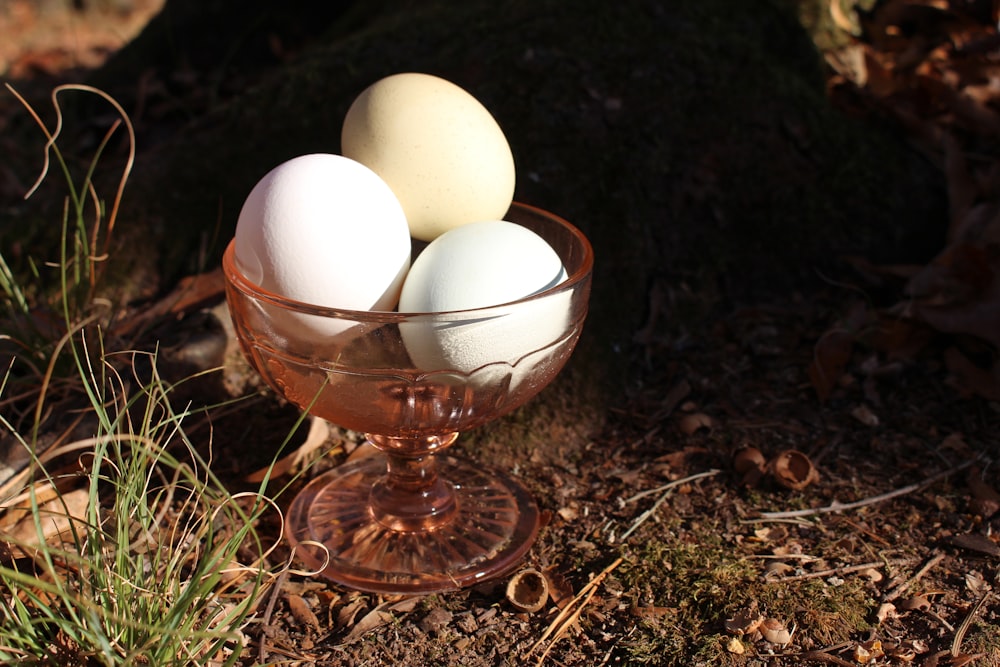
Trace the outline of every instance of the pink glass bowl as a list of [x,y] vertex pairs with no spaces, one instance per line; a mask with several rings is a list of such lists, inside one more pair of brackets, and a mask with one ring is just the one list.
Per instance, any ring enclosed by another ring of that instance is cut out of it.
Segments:
[[[286,519],[286,534],[301,560],[334,581],[356,589],[389,593],[422,593],[457,589],[507,572],[526,554],[538,531],[538,508],[528,492],[512,477],[462,459],[441,454],[460,434],[519,408],[553,380],[571,355],[586,317],[594,254],[585,236],[566,221],[541,209],[514,203],[506,218],[541,235],[561,258],[569,278],[552,288],[516,302],[472,310],[435,313],[407,313],[339,310],[297,302],[269,292],[248,281],[237,269],[232,242],[223,256],[227,298],[239,341],[248,360],[272,388],[302,409],[342,427],[362,432],[384,455],[342,465],[312,480],[291,504]],[[426,351],[438,339],[444,348],[477,349],[475,368]]]

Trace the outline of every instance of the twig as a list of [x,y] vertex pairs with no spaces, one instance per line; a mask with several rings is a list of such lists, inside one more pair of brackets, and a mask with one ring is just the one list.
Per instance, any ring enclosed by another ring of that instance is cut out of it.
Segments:
[[641,492],[625,500],[626,504],[654,494],[661,493],[660,497],[656,501],[654,505],[639,515],[629,528],[618,540],[623,541],[629,537],[639,526],[651,517],[666,500],[670,496],[670,492],[676,487],[689,482],[719,474],[722,470],[715,469],[714,469],[682,478],[656,488]]
[[562,609],[543,634],[528,651],[525,656],[529,656],[551,636],[556,634],[538,660],[537,665],[540,666],[556,643],[579,618],[583,610],[596,592],[597,588],[607,576],[623,562],[623,558],[619,557],[583,587],[577,595]]
[[878,503],[917,491],[963,470],[978,461],[978,457],[966,461],[954,467],[931,476],[920,482],[903,487],[896,490],[850,503],[842,503],[835,501],[828,506],[801,510],[761,513],[760,517],[766,519],[793,518],[803,517],[832,512],[847,511]]
[[911,561],[904,559],[899,559],[888,561],[879,561],[830,569],[821,571],[783,577],[773,580],[779,583],[784,582],[826,577],[840,574],[844,574],[891,565],[902,565],[907,564]]
[[883,602],[891,602],[897,598],[911,586],[945,558],[945,554],[939,552],[926,563],[912,576],[906,581],[889,591],[883,598]]
[[932,609],[923,609],[922,612],[927,615],[934,619],[943,626],[948,632],[952,632],[956,629],[946,619]]
[[716,469],[706,471],[675,480],[664,485],[635,494],[624,501],[626,504],[636,501],[645,497],[667,491],[682,485],[699,479],[716,475],[723,471]]

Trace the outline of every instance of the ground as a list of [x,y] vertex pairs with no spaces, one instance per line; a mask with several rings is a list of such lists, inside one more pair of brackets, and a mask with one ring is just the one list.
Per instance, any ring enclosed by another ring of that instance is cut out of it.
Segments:
[[[502,442],[489,426],[455,445],[463,454],[515,471],[537,496],[546,524],[523,566],[542,572],[552,595],[538,611],[522,611],[506,595],[507,578],[455,593],[407,599],[347,591],[312,577],[282,575],[263,602],[258,618],[247,629],[245,662],[331,665],[797,665],[797,664],[1000,665],[998,425],[993,321],[967,304],[983,304],[988,313],[996,304],[991,298],[993,246],[968,233],[943,249],[938,263],[906,267],[856,263],[862,270],[852,283],[832,281],[735,305],[708,292],[691,274],[648,284],[646,321],[637,324],[628,348],[617,358],[627,378],[596,430],[551,418],[563,395],[574,392],[569,380],[550,388],[547,400],[529,406],[502,426]],[[897,44],[871,43],[835,54],[853,64],[829,71],[830,96],[856,113],[859,105],[895,109],[886,115],[909,128],[951,128],[968,149],[972,168],[949,155],[939,181],[951,194],[955,220],[989,201],[992,134],[972,131],[955,103],[944,112],[921,95],[872,91],[882,70],[877,67],[911,54]],[[213,323],[226,321],[217,281],[206,275],[202,322],[208,333],[187,340],[226,340],[224,393],[256,388],[232,340]],[[298,413],[264,388],[244,412],[217,416],[215,431],[247,430],[247,420],[269,431],[276,440],[289,430]],[[334,445],[311,472],[340,462],[358,447],[358,435],[319,422],[305,444]],[[231,456],[219,471],[236,485],[267,463],[267,452],[259,460]],[[912,15],[891,24],[901,30],[884,32],[913,46],[919,36],[934,41]],[[182,360],[199,352],[180,340],[201,331],[188,320],[168,347]],[[46,50],[29,43],[24,53],[3,56],[11,63],[35,62]],[[955,195],[962,185],[975,181],[982,189],[964,200]],[[270,556],[273,564],[283,563],[288,551],[282,545]],[[858,57],[869,86],[858,86]],[[921,51],[930,67],[948,68]],[[933,77],[922,71],[925,94]]]

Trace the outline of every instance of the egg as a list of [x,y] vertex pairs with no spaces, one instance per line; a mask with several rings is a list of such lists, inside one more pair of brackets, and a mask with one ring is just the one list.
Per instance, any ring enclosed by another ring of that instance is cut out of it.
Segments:
[[414,261],[401,292],[399,308],[403,313],[458,311],[487,308],[473,317],[466,313],[411,319],[401,324],[400,332],[412,361],[417,368],[427,371],[457,370],[466,374],[476,371],[481,382],[496,383],[498,374],[513,375],[512,384],[519,382],[528,368],[511,370],[521,359],[550,345],[564,334],[570,311],[569,294],[559,293],[524,302],[511,303],[546,290],[566,280],[566,272],[558,255],[544,239],[525,227],[501,219],[467,224],[447,232],[431,242]]
[[478,100],[459,86],[439,77],[420,73],[400,73],[381,79],[362,92],[351,105],[343,122],[341,139],[343,155],[365,164],[385,180],[401,202],[413,237],[425,241],[432,240],[448,230],[472,222],[502,218],[511,204],[515,186],[515,166],[510,146],[496,120]]
[[[235,233],[235,263],[248,280],[281,296],[319,306],[355,310],[392,310],[396,305],[404,277],[410,265],[411,242],[404,211],[389,186],[370,169],[353,160],[339,155],[317,153],[296,157],[273,168],[253,187],[240,212]],[[283,315],[291,327],[302,325],[315,334],[336,335],[349,325],[336,319],[287,313]]]

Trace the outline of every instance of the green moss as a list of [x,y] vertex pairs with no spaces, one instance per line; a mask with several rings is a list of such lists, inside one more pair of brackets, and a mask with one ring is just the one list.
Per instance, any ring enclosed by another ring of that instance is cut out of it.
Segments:
[[[835,587],[819,578],[778,583],[763,580],[760,563],[736,556],[717,530],[707,524],[683,540],[644,537],[643,541],[625,551],[627,562],[618,572],[624,591],[636,591],[635,606],[656,608],[656,613],[642,616],[626,645],[629,658],[637,664],[691,664],[688,660],[710,664],[738,664],[740,659],[725,650],[729,637],[725,631],[725,621],[742,613],[751,612],[779,619],[816,645],[828,646],[859,636],[869,628],[875,603],[861,578],[852,578]],[[656,529],[658,534],[675,532],[668,525]]]

